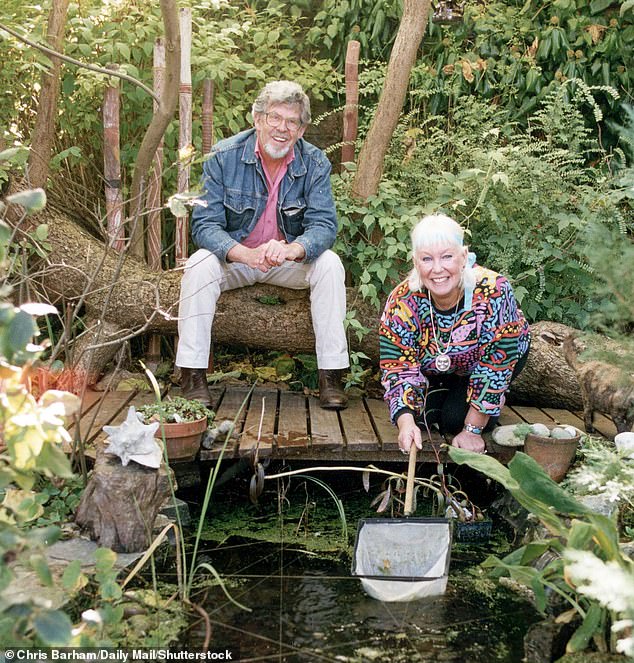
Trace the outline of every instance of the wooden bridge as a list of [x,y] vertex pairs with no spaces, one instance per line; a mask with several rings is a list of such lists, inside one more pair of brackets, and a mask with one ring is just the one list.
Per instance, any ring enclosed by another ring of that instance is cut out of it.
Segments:
[[[245,457],[257,453],[259,458],[292,459],[307,461],[355,461],[364,462],[391,461],[406,462],[406,458],[398,449],[396,428],[389,421],[387,407],[381,399],[351,397],[348,409],[337,412],[320,409],[317,397],[267,387],[257,387],[252,391],[246,386],[229,385],[212,387],[217,422],[235,419],[236,438],[225,449],[223,459]],[[76,435],[89,447],[105,440],[102,426],[122,423],[130,405],[138,406],[155,400],[153,394],[128,391],[88,392],[84,397],[81,417],[74,425]],[[505,406],[500,419],[501,424],[525,423],[566,424],[585,430],[581,413],[558,409],[517,406]],[[419,457],[422,462],[435,462],[445,454],[437,449],[446,441],[436,432],[432,432],[431,442],[426,442]],[[611,420],[601,415],[595,415],[595,426],[598,433],[611,439],[617,431]],[[512,450],[497,445],[487,436],[488,452],[504,461],[512,456]],[[222,444],[200,451],[200,461],[213,461],[220,456]],[[176,396],[180,391],[173,387],[169,392]]]

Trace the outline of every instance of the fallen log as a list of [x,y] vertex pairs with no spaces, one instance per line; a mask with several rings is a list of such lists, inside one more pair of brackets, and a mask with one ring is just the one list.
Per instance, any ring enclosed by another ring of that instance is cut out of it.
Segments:
[[[62,213],[49,210],[45,221],[49,223],[49,239],[52,249],[41,281],[41,299],[58,305],[68,303],[81,309],[89,328],[73,343],[73,365],[78,384],[86,377],[89,384],[94,384],[125,339],[143,333],[176,334],[181,270],[155,272],[135,258],[105,248],[104,244]],[[293,353],[310,353],[314,351],[314,338],[311,320],[308,291],[291,290],[265,284],[223,293],[219,301],[213,332],[214,339],[221,343]],[[562,346],[564,337],[575,330],[559,323],[540,322],[532,325],[533,339],[528,364],[510,389],[511,402],[577,410],[582,408],[581,395],[576,377],[563,358]],[[354,333],[349,336],[350,349],[365,352],[375,363],[378,359],[378,312],[360,297],[356,289],[348,288],[348,308],[370,332],[360,341]]]
[[527,363],[517,379],[512,383],[509,395],[509,402],[544,407],[579,410],[583,408],[581,392],[576,374],[565,361],[563,350],[563,343],[566,336],[579,331],[557,322],[542,321],[531,325],[531,346]]
[[[176,334],[181,270],[155,272],[134,257],[122,255],[105,247],[103,243],[64,215],[57,213],[48,217],[50,242],[52,249],[41,285],[41,298],[54,304],[70,303],[81,307],[88,323],[86,331],[73,344],[73,366],[78,379],[88,377],[88,384],[94,384],[108,361],[112,358],[124,340],[140,333]],[[214,339],[220,343],[248,345],[252,347],[296,353],[314,353],[314,337],[311,320],[308,291],[291,290],[268,285],[259,285],[223,293],[218,305],[213,332]],[[374,360],[378,359],[377,311],[360,297],[355,289],[348,287],[348,310],[354,310],[359,321],[371,330],[360,342],[354,333],[350,338],[351,348],[365,353]]]

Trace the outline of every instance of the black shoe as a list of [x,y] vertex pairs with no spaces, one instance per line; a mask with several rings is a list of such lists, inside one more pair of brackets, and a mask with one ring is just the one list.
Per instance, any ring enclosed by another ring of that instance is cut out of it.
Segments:
[[189,400],[197,400],[210,409],[212,405],[212,399],[208,387],[206,375],[206,369],[202,368],[181,368],[181,382],[182,396]]
[[319,376],[320,406],[325,409],[346,409],[348,400],[341,382],[341,375],[342,371],[338,369],[334,370],[322,370],[318,370]]

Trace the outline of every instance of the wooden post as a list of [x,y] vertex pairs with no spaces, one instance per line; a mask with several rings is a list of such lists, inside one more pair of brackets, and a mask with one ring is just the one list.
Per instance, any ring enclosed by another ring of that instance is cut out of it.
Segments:
[[355,153],[355,142],[357,137],[358,121],[358,102],[359,96],[358,73],[358,69],[360,46],[360,42],[354,40],[348,41],[345,64],[346,102],[343,117],[343,143],[341,153],[341,163],[353,162]]
[[213,144],[213,117],[214,95],[214,82],[210,79],[205,79],[203,82],[202,120],[202,150],[204,155],[209,153]]
[[[125,247],[124,235],[122,226],[123,206],[120,165],[120,135],[119,112],[119,86],[117,82],[115,85],[110,85],[105,89],[103,109],[104,143],[104,168],[107,230],[110,244],[115,250],[120,251]],[[118,64],[112,64],[107,67],[114,71],[118,69]]]
[[[181,41],[181,56],[179,102],[179,149],[178,176],[178,193],[186,192],[189,188],[189,159],[183,159],[182,155],[191,148],[192,138],[192,95],[191,72],[191,20],[192,16],[190,8],[181,8],[179,14]],[[176,217],[175,240],[175,260],[177,268],[185,264],[188,256],[188,215]]]
[[[163,160],[163,149],[164,141],[162,137],[155,153],[152,171],[148,185],[147,203],[149,211],[148,220],[148,263],[151,269],[158,271],[162,269],[161,259],[161,187]],[[163,38],[156,38],[154,49],[153,85],[155,92],[160,99],[164,91],[165,69],[165,46]],[[158,104],[154,101],[154,114],[158,111]]]
[[[211,150],[213,143],[213,116],[214,94],[214,82],[210,79],[205,79],[203,83],[202,122],[202,147],[203,155],[208,154]],[[214,344],[212,339],[207,370],[210,373],[214,372]]]
[[[147,254],[149,267],[156,271],[161,271],[162,267],[161,259],[162,217],[162,187],[163,149],[164,141],[162,137],[157,148],[148,184],[147,205],[149,211],[148,218]],[[165,46],[163,38],[157,38],[154,47],[153,78],[153,88],[160,100],[164,92],[165,70]],[[157,334],[150,335],[146,360],[146,364],[150,370],[155,370],[161,358],[161,337]],[[154,113],[159,112],[158,103],[154,101]]]

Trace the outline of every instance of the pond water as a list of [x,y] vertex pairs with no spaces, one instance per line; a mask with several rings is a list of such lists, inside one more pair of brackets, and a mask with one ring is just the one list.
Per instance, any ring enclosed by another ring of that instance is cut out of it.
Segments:
[[[406,603],[386,603],[370,598],[350,572],[352,550],[357,518],[375,515],[369,504],[377,491],[364,492],[359,478],[331,480],[326,480],[343,503],[348,529],[346,533],[334,500],[323,487],[308,480],[294,479],[291,485],[268,486],[256,507],[248,503],[247,483],[233,482],[231,489],[214,493],[207,517],[199,559],[212,565],[225,579],[227,591],[237,601],[251,609],[250,613],[235,606],[209,576],[204,578],[198,597],[211,619],[213,648],[228,647],[240,651],[240,661],[300,661],[399,662],[436,661],[463,663],[520,662],[523,657],[523,637],[529,625],[540,618],[531,606],[489,579],[478,566],[490,552],[503,555],[510,547],[498,528],[491,542],[478,546],[453,545],[448,588],[444,595]],[[190,647],[200,647],[206,633],[201,622],[190,630]]]

